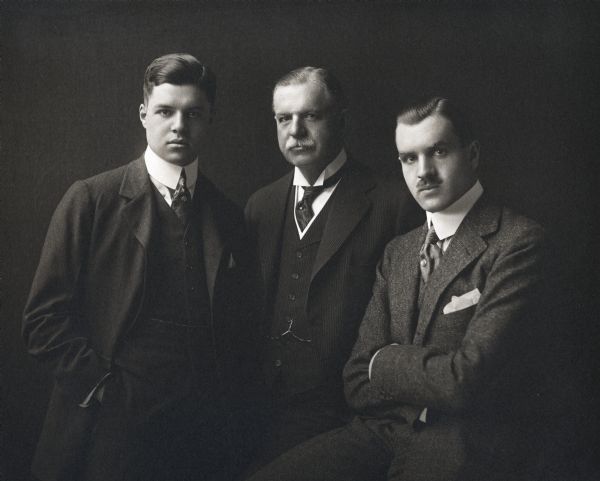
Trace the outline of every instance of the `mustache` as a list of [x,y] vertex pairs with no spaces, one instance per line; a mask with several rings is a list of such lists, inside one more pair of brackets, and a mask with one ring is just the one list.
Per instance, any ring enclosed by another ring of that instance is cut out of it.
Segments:
[[430,176],[422,178],[417,182],[416,187],[417,189],[421,189],[439,186],[441,183],[439,179],[433,176]]
[[286,146],[287,149],[298,148],[306,148],[310,149],[315,147],[314,143],[310,141],[295,141],[291,144]]

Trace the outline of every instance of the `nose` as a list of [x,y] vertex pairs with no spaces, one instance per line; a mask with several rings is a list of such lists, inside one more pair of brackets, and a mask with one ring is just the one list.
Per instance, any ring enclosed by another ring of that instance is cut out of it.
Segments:
[[295,137],[302,137],[305,133],[305,127],[302,119],[298,115],[294,115],[291,120],[289,130],[289,134]]
[[417,176],[422,179],[431,176],[434,171],[434,165],[432,159],[427,155],[420,154],[417,163]]
[[185,119],[185,115],[181,112],[177,112],[172,116],[172,120],[171,129],[174,132],[180,132],[184,130],[185,130],[186,124]]

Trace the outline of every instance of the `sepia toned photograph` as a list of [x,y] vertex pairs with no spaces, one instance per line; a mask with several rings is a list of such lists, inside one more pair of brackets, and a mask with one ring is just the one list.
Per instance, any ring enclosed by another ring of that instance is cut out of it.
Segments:
[[599,99],[600,4],[593,1],[550,1],[154,0],[3,0],[0,13],[0,481],[592,481],[600,479],[600,326],[598,322],[597,108]]

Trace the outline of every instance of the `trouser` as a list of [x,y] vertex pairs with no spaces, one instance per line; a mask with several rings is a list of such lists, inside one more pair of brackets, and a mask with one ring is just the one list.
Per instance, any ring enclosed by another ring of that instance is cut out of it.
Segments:
[[496,425],[493,431],[489,425],[479,427],[482,432],[473,432],[473,426],[466,430],[464,421],[444,416],[432,424],[409,424],[401,420],[380,419],[356,416],[348,425],[320,435],[285,453],[251,477],[248,481],[468,481],[520,481],[536,479],[535,467],[531,465],[531,450],[527,448],[527,435],[522,439],[515,435],[514,426],[504,426]]
[[[92,434],[82,481],[154,481],[223,480],[227,477],[228,435],[227,419],[222,404],[193,392],[182,397],[162,400],[146,396],[147,405],[141,409],[139,388],[140,380],[126,372],[122,372],[106,385],[103,401],[98,407],[97,420]],[[144,389],[151,391],[153,385],[147,385]]]
[[273,401],[264,414],[262,441],[254,459],[250,466],[246,471],[246,477],[277,457],[296,446],[324,432],[343,426],[347,420],[347,409],[341,397],[326,390],[318,388],[313,390],[282,399],[277,399]]

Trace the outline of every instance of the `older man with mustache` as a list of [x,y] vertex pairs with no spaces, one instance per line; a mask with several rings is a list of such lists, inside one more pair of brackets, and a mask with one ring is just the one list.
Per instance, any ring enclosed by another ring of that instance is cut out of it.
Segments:
[[353,159],[344,148],[347,102],[340,83],[330,72],[322,68],[303,67],[286,74],[276,83],[273,94],[273,108],[280,150],[294,169],[282,178],[256,192],[249,200],[245,211],[249,233],[253,236],[261,264],[264,292],[262,333],[264,374],[271,397],[263,447],[254,465],[259,466],[299,443],[325,431],[343,425],[348,413],[342,390],[342,370],[357,336],[359,324],[367,304],[375,276],[375,267],[386,243],[397,234],[407,231],[415,225],[417,209],[402,182],[383,178]]

